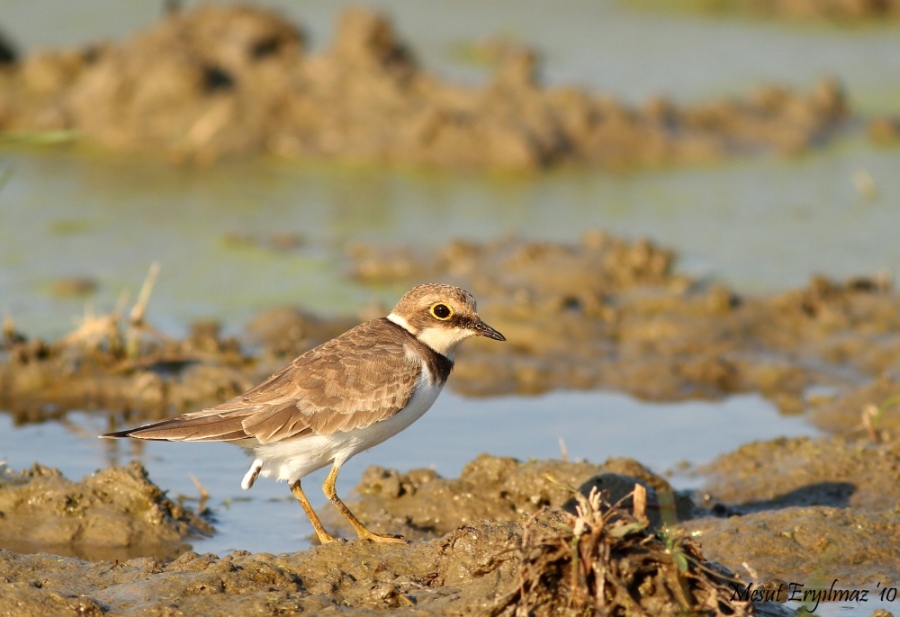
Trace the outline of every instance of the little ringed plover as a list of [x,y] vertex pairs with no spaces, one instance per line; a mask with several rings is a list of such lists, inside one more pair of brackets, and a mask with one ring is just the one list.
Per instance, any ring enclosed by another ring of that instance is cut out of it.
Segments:
[[324,528],[300,486],[303,477],[330,464],[331,469],[322,487],[327,497],[355,529],[359,537],[377,541],[403,541],[399,536],[383,536],[369,531],[337,496],[335,484],[341,467],[349,458],[382,442],[409,426],[430,408],[441,391],[453,367],[455,347],[465,339],[479,335],[503,342],[505,337],[482,321],[476,311],[476,302],[470,293],[452,285],[424,284],[407,292],[387,317],[370,320],[309,351],[253,389],[226,402],[210,408],[128,430],[106,434],[101,437],[173,441],[225,441],[244,447],[254,459],[240,486],[249,490],[259,475],[286,482],[308,516],[322,544],[335,540]]

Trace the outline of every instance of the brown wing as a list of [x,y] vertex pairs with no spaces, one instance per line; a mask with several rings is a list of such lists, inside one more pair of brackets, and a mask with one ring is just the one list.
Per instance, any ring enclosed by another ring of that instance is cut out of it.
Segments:
[[220,405],[135,429],[104,436],[180,441],[235,441],[254,437],[262,444],[309,434],[326,435],[368,426],[391,416],[406,405],[421,374],[421,362],[407,351],[416,340],[406,331],[385,319],[377,319],[363,324],[300,356],[289,365],[253,389]]

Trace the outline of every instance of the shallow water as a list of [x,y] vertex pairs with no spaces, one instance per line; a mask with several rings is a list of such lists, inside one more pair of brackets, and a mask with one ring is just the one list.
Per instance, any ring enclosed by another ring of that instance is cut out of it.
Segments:
[[[69,331],[88,303],[109,312],[125,289],[133,300],[151,262],[163,266],[147,315],[159,328],[178,334],[195,318],[213,317],[235,330],[260,309],[288,303],[331,314],[356,310],[375,296],[390,306],[402,289],[367,290],[346,279],[346,246],[354,241],[434,247],[456,238],[485,240],[512,233],[531,238],[575,242],[585,229],[602,228],[630,237],[646,236],[680,251],[682,267],[693,274],[715,276],[744,291],[765,292],[804,284],[816,272],[841,277],[895,270],[900,266],[900,201],[900,149],[877,150],[853,141],[834,151],[791,161],[768,158],[737,161],[716,166],[637,172],[625,175],[564,171],[533,177],[492,177],[326,167],[299,167],[285,162],[261,161],[228,164],[211,169],[175,169],[154,161],[48,152],[0,150],[0,164],[10,168],[11,178],[0,191],[0,313],[11,317],[25,334],[57,336]],[[55,280],[75,276],[94,277],[100,288],[91,298],[56,298],[51,291]],[[856,193],[852,176],[866,169],[880,194],[869,202]],[[296,248],[274,249],[267,238],[280,233],[295,233],[301,241]],[[258,245],[229,241],[235,234],[260,239]]]
[[[85,298],[52,298],[53,283],[61,277],[84,276],[96,279],[100,290],[90,299],[99,309],[110,310],[124,289],[135,295],[151,261],[163,264],[151,305],[149,317],[166,331],[179,332],[197,317],[213,317],[236,329],[258,309],[291,302],[324,312],[353,311],[376,295],[390,305],[402,289],[365,290],[345,280],[344,246],[355,241],[435,246],[454,238],[487,239],[511,232],[539,239],[574,241],[585,229],[601,227],[628,236],[647,236],[681,251],[683,265],[692,272],[718,276],[742,290],[763,291],[799,285],[818,272],[840,277],[896,269],[900,263],[900,173],[900,148],[878,149],[856,133],[824,151],[797,158],[769,156],[707,166],[614,174],[593,170],[567,170],[536,176],[487,176],[307,165],[268,160],[225,164],[212,169],[177,169],[153,160],[55,148],[24,150],[0,146],[0,177],[9,176],[0,189],[0,314],[13,317],[21,330],[34,335],[61,335],[84,310]],[[629,10],[625,3],[575,0],[561,8],[544,2],[428,3],[394,0],[371,3],[387,10],[426,68],[451,79],[481,84],[489,70],[466,61],[459,47],[496,35],[534,45],[544,54],[546,82],[598,89],[637,103],[662,92],[682,101],[736,94],[770,79],[805,88],[827,73],[846,83],[855,111],[900,111],[900,25],[863,29],[820,25],[804,27]],[[4,5],[0,26],[23,50],[124,38],[159,18],[159,3],[39,1]],[[346,3],[267,2],[305,26],[314,50],[330,42],[337,13]],[[298,248],[278,251],[267,246],[265,237],[287,231],[304,240]],[[868,174],[877,190],[874,198],[862,198],[853,184],[859,174]],[[245,246],[227,240],[236,234],[263,238],[262,246]]]
[[[678,472],[683,463],[701,464],[748,441],[814,433],[801,417],[781,416],[767,400],[755,395],[735,396],[723,401],[648,404],[620,394],[605,392],[557,392],[541,396],[470,399],[445,391],[425,417],[389,441],[350,460],[343,469],[338,484],[339,495],[349,496],[368,464],[404,470],[429,466],[445,477],[457,477],[465,464],[481,453],[527,459],[561,458],[561,439],[571,459],[601,463],[609,457],[633,457],[657,472],[675,471],[672,480],[677,488],[690,488],[698,481]],[[29,467],[37,456],[42,464],[59,468],[74,481],[100,468],[141,460],[153,481],[174,496],[200,497],[190,476],[194,475],[211,495],[207,505],[214,511],[218,532],[214,537],[194,542],[194,550],[222,555],[236,549],[277,553],[307,548],[312,529],[285,485],[261,478],[249,492],[242,491],[239,483],[250,462],[237,447],[221,444],[186,444],[100,440],[95,436],[109,429],[105,416],[85,412],[69,413],[65,422],[12,427],[9,415],[0,414],[0,458],[13,468]],[[328,470],[320,470],[304,483],[315,507],[323,507],[326,498],[317,489]],[[41,443],[36,456],[35,443]]]

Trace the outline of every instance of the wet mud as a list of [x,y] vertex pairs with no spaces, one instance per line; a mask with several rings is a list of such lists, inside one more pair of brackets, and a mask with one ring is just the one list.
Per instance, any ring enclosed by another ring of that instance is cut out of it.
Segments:
[[698,495],[697,503],[717,516],[698,518],[682,524],[705,548],[710,558],[739,569],[738,559],[747,559],[762,579],[839,579],[842,585],[856,588],[896,585],[900,572],[895,556],[900,548],[900,528],[897,524],[897,509],[900,504],[900,449],[896,440],[876,445],[867,439],[836,437],[824,439],[797,438],[751,443],[719,458],[699,470],[709,476],[705,493]]
[[455,375],[457,388],[470,394],[535,393],[554,389],[604,387],[626,391],[647,400],[714,398],[737,392],[759,392],[785,413],[801,413],[815,403],[824,404],[827,397],[813,397],[811,386],[834,389],[862,387],[900,362],[900,298],[893,292],[890,279],[880,275],[838,282],[818,276],[805,287],[763,297],[743,295],[716,281],[692,278],[678,272],[676,254],[647,240],[626,241],[599,231],[586,233],[579,243],[542,243],[510,238],[483,243],[458,242],[427,251],[357,246],[350,253],[358,279],[378,283],[434,279],[451,280],[471,290],[482,302],[484,317],[512,341],[501,349],[472,345]]
[[148,480],[146,471],[135,462],[127,467],[101,470],[77,483],[63,477],[59,471],[36,464],[27,471],[15,472],[0,464],[0,546],[16,551],[27,552],[42,551],[94,560],[151,554],[161,559],[173,559],[189,548],[188,538],[213,533],[213,528],[204,518],[168,499],[158,487]]
[[538,53],[516,46],[501,48],[499,66],[483,87],[469,87],[443,81],[420,66],[413,52],[384,16],[359,8],[347,10],[339,18],[334,39],[321,53],[308,50],[302,28],[263,8],[244,6],[206,6],[173,14],[123,42],[95,42],[76,49],[41,51],[0,64],[0,131],[9,139],[44,133],[84,140],[114,150],[165,153],[174,161],[210,162],[226,157],[268,153],[290,158],[452,168],[531,170],[566,164],[591,165],[614,168],[712,160],[760,151],[795,153],[817,147],[848,127],[849,110],[840,84],[826,78],[807,93],[768,83],[747,94],[687,107],[661,97],[635,107],[604,94],[572,87],[548,88],[539,83]]
[[[776,612],[784,607],[735,604],[734,585],[777,585],[781,582],[868,589],[896,585],[900,496],[900,397],[900,299],[884,275],[835,282],[819,276],[804,287],[766,296],[741,295],[720,282],[690,277],[678,271],[677,254],[650,242],[589,232],[577,243],[542,243],[509,238],[483,243],[456,242],[427,252],[357,246],[347,254],[349,269],[360,281],[401,286],[428,279],[459,283],[479,297],[483,318],[508,336],[507,346],[469,345],[451,383],[461,391],[484,395],[568,388],[614,387],[654,401],[724,397],[737,392],[757,392],[774,402],[783,413],[804,414],[830,436],[750,443],[695,470],[704,489],[685,494],[632,459],[612,459],[605,462],[521,461],[484,455],[470,462],[458,478],[442,478],[430,470],[399,471],[373,467],[364,473],[351,507],[374,532],[403,533],[412,543],[386,547],[354,540],[278,556],[237,552],[226,556],[167,553],[123,561],[84,561],[51,553],[105,559],[94,538],[114,538],[125,548],[151,537],[178,547],[203,528],[194,514],[146,497],[160,494],[137,468],[104,471],[75,485],[39,467],[25,475],[5,474],[0,492],[3,527],[46,553],[33,556],[0,550],[0,609],[16,615],[36,611],[127,614],[181,611],[290,613],[326,611],[360,614],[392,609],[439,614],[517,614],[580,614],[602,606],[612,614],[680,614],[689,609],[706,615]],[[238,338],[223,338],[216,323],[196,324],[187,338],[175,341],[153,329],[140,306],[128,315],[95,316],[59,342],[30,341],[7,323],[0,352],[0,398],[19,423],[57,418],[71,408],[101,407],[112,425],[166,416],[221,400],[258,381],[299,353],[344,330],[359,318],[313,316],[298,308],[266,311]],[[103,473],[134,489],[119,510],[107,504]],[[333,513],[323,512],[330,527],[353,537]],[[32,504],[34,494],[58,495],[40,509]],[[588,499],[596,489],[621,510]],[[167,523],[150,531],[138,526],[148,519]]]
[[[706,563],[699,545],[676,532],[662,532],[647,523],[645,506],[615,507],[602,500],[595,487],[586,494],[556,491],[573,505],[563,508],[532,503],[534,514],[492,521],[481,511],[476,519],[434,539],[399,545],[340,541],[297,553],[276,555],[238,551],[223,557],[187,552],[169,563],[145,557],[122,562],[89,562],[47,554],[23,555],[0,549],[0,610],[11,616],[39,614],[208,614],[360,614],[401,609],[418,614],[460,615],[577,614],[589,613],[675,615],[694,610],[707,615],[791,614],[773,602],[749,603],[733,597],[738,579],[724,567]],[[550,465],[558,475],[574,477],[589,471],[583,466],[558,464]],[[525,467],[512,461],[484,459],[473,464],[483,469]]]
[[[174,611],[214,615],[253,611],[277,614],[326,611],[359,614],[398,609],[427,614],[521,614],[582,614],[601,606],[613,614],[683,614],[688,608],[705,615],[793,614],[777,603],[744,603],[734,594],[752,584],[761,589],[797,581],[812,583],[836,576],[847,589],[891,584],[897,577],[896,475],[898,451],[896,445],[878,446],[834,438],[778,440],[747,445],[696,472],[710,475],[706,493],[673,492],[668,483],[630,459],[612,459],[601,465],[555,461],[520,461],[483,455],[469,464],[458,479],[442,479],[428,469],[401,473],[372,466],[357,487],[358,502],[351,507],[374,528],[403,529],[413,541],[401,546],[346,540],[300,552],[276,555],[238,551],[223,557],[186,552],[174,560],[144,557],[123,561],[85,561],[48,554],[20,554],[0,549],[0,609],[13,616],[48,610],[58,614],[163,614]],[[637,483],[647,491],[642,499],[632,494]]]
[[[632,459],[612,459],[601,465],[584,462],[574,463],[549,460],[524,463],[512,458],[500,458],[484,454],[466,465],[459,478],[443,479],[432,470],[418,469],[403,473],[374,466],[367,469],[355,491],[362,498],[351,506],[352,511],[360,513],[376,527],[401,533],[404,537],[421,539],[439,537],[478,520],[511,521],[536,514],[545,508],[560,508],[575,513],[575,491],[587,496],[593,487],[604,492],[609,502],[630,505],[630,494],[637,483],[647,491],[650,507],[647,518],[658,527],[663,522],[658,493],[666,493],[665,499],[673,497],[666,515],[672,520],[688,518],[694,514],[694,504],[684,495],[676,495],[668,483]],[[349,538],[353,535],[345,520],[333,515],[331,525],[344,531]]]
[[881,146],[894,146],[900,143],[900,117],[888,115],[876,117],[869,121],[867,125],[867,134],[869,139],[874,143]]
[[475,520],[516,521],[547,508],[572,511],[576,504],[571,488],[588,495],[593,487],[631,508],[630,493],[638,483],[647,491],[647,514],[651,525],[687,534],[702,546],[705,557],[748,579],[814,584],[823,577],[839,579],[843,587],[856,588],[896,585],[900,572],[895,556],[900,548],[900,528],[896,525],[900,496],[900,448],[895,441],[876,445],[867,440],[833,437],[781,439],[749,444],[692,471],[705,480],[705,489],[691,493],[674,491],[667,481],[630,459],[610,459],[601,465],[552,461],[523,462],[484,455],[468,464],[459,478],[444,480],[429,470],[414,470],[404,474],[375,467],[368,468],[356,490],[361,498],[352,508],[377,528],[400,530],[410,538],[433,538]]

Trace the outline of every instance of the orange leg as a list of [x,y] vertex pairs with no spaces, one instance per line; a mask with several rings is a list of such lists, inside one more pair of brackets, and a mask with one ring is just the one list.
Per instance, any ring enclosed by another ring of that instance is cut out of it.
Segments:
[[310,504],[301,487],[300,480],[290,485],[291,491],[307,515],[316,532],[321,544],[325,544],[334,541],[334,537],[329,534],[324,528],[320,520]]
[[367,539],[378,542],[407,542],[400,536],[387,536],[376,534],[367,529],[353,514],[341,500],[337,495],[335,485],[340,468],[335,464],[329,473],[323,485],[323,490],[325,494],[331,502],[338,510],[350,523],[354,527],[360,539]]

